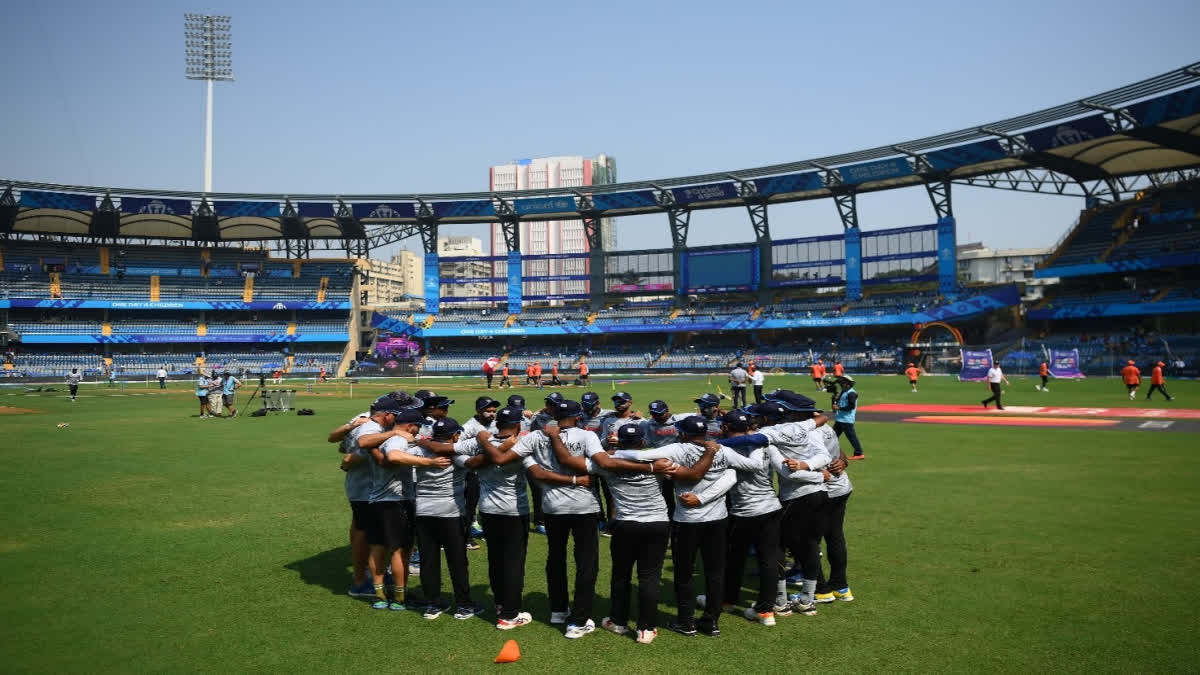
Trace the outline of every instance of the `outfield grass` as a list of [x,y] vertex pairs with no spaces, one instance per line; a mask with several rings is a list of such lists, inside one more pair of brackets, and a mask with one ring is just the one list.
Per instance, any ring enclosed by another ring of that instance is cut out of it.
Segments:
[[[773,630],[726,616],[720,639],[684,638],[665,631],[650,647],[601,632],[570,642],[547,623],[543,537],[532,536],[526,580],[526,604],[536,623],[504,634],[485,619],[423,621],[418,613],[375,612],[344,594],[348,579],[347,516],[335,450],[324,438],[328,430],[364,408],[374,394],[410,383],[386,385],[324,386],[297,401],[318,415],[200,421],[190,389],[180,384],[164,394],[137,384],[119,392],[89,387],[76,405],[59,393],[0,397],[0,404],[41,410],[36,414],[0,415],[0,457],[7,467],[0,475],[0,618],[5,628],[0,654],[5,671],[472,671],[488,668],[505,639],[516,638],[525,656],[512,670],[585,670],[599,672],[896,671],[1194,671],[1198,648],[1200,439],[1195,434],[1073,429],[981,428],[859,423],[869,459],[850,468],[856,488],[847,521],[854,602],[821,607],[819,616],[783,618]],[[1126,399],[1119,381],[1053,382],[1049,395],[1033,391],[1034,378],[1014,379],[1006,404],[1105,407],[1146,406]],[[977,403],[985,386],[927,377],[915,396],[899,377],[864,377],[858,386],[864,402]],[[696,378],[616,385],[635,394],[638,408],[660,396],[681,411],[707,384]],[[459,399],[451,414],[464,420],[480,388],[475,382],[430,379],[421,384]],[[1152,407],[1200,407],[1200,382],[1171,382],[1177,402]],[[492,606],[486,587],[485,550],[470,553],[474,596]],[[608,554],[602,538],[596,622],[608,608]],[[674,601],[668,557],[659,621],[665,627]],[[787,386],[808,393],[806,377],[768,377],[767,387]],[[596,378],[597,392],[612,393],[608,379]],[[534,404],[540,392],[518,388]]]

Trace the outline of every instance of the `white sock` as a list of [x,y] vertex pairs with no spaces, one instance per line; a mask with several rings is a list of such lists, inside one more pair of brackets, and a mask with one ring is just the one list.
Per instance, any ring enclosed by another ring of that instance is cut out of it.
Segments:
[[775,603],[778,606],[783,606],[787,604],[787,582],[781,578],[777,583],[777,593]]

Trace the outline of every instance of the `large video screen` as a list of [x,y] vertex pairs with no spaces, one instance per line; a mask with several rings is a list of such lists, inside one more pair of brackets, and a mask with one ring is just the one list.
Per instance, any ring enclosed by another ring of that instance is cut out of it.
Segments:
[[690,251],[686,255],[686,261],[684,284],[689,292],[723,292],[743,290],[750,290],[757,285],[757,262],[756,249],[725,249]]

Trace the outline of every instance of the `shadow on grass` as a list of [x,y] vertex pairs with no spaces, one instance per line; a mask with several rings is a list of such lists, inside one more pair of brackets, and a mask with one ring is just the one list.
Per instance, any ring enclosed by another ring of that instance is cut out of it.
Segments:
[[349,567],[350,558],[349,545],[328,550],[304,559],[287,564],[285,568],[298,573],[301,581],[307,584],[327,588],[332,594],[345,595],[350,582]]

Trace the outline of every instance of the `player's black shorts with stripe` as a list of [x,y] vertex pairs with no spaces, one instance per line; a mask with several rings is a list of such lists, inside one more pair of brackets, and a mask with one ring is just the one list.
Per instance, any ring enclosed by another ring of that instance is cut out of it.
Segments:
[[370,515],[369,511],[370,503],[366,501],[350,501],[350,505],[352,512],[352,528],[358,531],[365,531],[370,521]]
[[413,543],[415,520],[415,506],[413,501],[385,501],[371,503],[369,521],[366,529],[368,542],[371,546],[383,546],[389,549],[398,549],[411,547]]
[[69,392],[72,397],[76,396],[78,389],[78,385],[76,384],[70,384],[69,387]]

